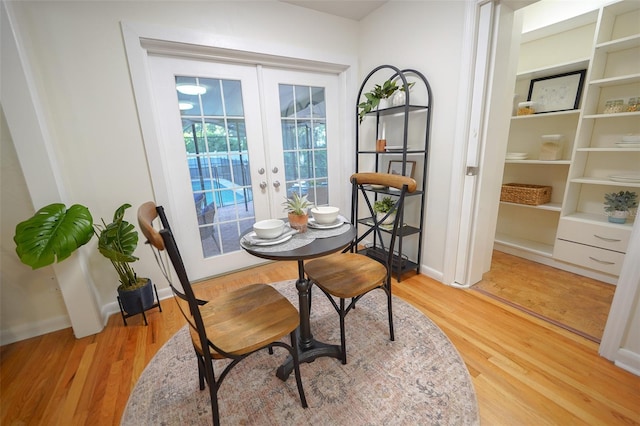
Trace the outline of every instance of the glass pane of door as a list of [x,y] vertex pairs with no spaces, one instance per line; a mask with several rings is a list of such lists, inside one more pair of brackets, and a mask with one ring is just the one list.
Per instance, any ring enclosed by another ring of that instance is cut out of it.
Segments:
[[318,87],[284,84],[279,84],[280,115],[282,136],[282,145],[285,169],[285,179],[287,196],[291,197],[293,193],[308,195],[308,199],[318,206],[328,204],[328,183],[326,117],[325,91],[324,87]]
[[182,133],[191,186],[199,230],[203,256],[206,258],[239,250],[239,238],[242,233],[249,229],[255,221],[247,145],[247,138],[242,97],[242,83],[237,80],[176,76],[176,89],[182,122]]

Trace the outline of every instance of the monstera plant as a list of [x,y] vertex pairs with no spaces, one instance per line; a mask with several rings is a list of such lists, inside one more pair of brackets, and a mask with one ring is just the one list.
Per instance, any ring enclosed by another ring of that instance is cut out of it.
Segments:
[[41,208],[30,218],[17,225],[14,239],[17,255],[23,263],[35,269],[50,265],[68,258],[73,252],[90,241],[94,234],[98,237],[98,249],[103,256],[110,260],[118,275],[120,284],[118,287],[119,301],[126,312],[132,314],[141,312],[140,299],[144,310],[153,305],[153,288],[149,279],[137,276],[130,264],[138,260],[133,254],[138,242],[138,233],[133,225],[124,220],[125,210],[132,205],[124,203],[115,211],[112,222],[108,224],[102,219],[102,224],[94,224],[92,216],[86,206],[75,204],[68,208],[64,204],[54,203]]
[[37,211],[33,216],[17,225],[14,240],[16,244],[16,253],[23,263],[36,269],[61,261],[67,258],[77,249],[90,241],[94,233],[93,219],[87,207],[75,204],[68,208],[64,204],[55,203],[46,206]]

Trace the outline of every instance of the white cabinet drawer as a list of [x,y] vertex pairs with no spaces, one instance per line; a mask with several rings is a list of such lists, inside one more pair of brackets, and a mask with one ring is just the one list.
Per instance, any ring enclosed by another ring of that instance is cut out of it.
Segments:
[[558,239],[570,241],[625,253],[630,239],[630,230],[616,225],[598,224],[584,222],[567,219],[561,219],[558,227],[557,236]]
[[624,259],[625,254],[617,252],[561,240],[557,240],[554,246],[554,258],[567,262],[609,274],[618,276]]

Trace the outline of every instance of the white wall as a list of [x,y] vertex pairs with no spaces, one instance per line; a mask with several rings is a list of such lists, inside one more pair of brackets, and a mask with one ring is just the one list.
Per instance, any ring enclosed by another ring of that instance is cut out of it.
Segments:
[[[116,207],[127,201],[134,206],[127,214],[127,219],[135,223],[135,208],[153,196],[121,32],[121,21],[134,22],[212,34],[221,39],[234,38],[262,46],[269,43],[291,47],[292,51],[303,49],[317,52],[322,58],[328,51],[333,56],[357,57],[357,22],[274,1],[211,2],[187,1],[165,2],[116,2],[108,1],[78,2],[8,2],[33,72],[36,89],[58,158],[62,178],[69,200],[89,206],[95,220],[111,218]],[[25,265],[3,259],[2,301],[12,302],[12,309],[3,309],[0,315],[3,343],[9,342],[14,330],[31,327],[37,335],[40,325],[65,314],[60,308],[59,295],[51,291],[51,271],[32,273]],[[98,302],[101,307],[114,302],[116,297],[117,277],[111,265],[96,251],[94,238],[88,245],[89,267],[95,286]],[[2,253],[10,257],[14,247],[11,237],[16,223],[31,215],[35,209],[9,202],[2,205],[3,228]],[[141,245],[136,253],[141,259],[136,265],[137,272],[150,276],[160,287],[165,285],[150,252]],[[34,286],[12,286],[16,279],[5,279],[27,273]],[[24,297],[26,288],[33,288],[40,284],[39,295]],[[8,182],[13,178],[3,167],[2,180]],[[17,164],[14,156],[8,156],[14,171]],[[3,133],[3,145],[12,143]],[[30,201],[25,191],[20,195]]]
[[429,169],[429,176],[422,264],[427,267],[422,272],[436,279],[441,279],[445,260],[445,242],[450,192],[450,180],[456,130],[456,126],[463,124],[458,122],[456,113],[458,96],[465,17],[465,1],[391,1],[376,10],[361,22],[360,43],[360,69],[363,77],[373,68],[382,64],[390,64],[401,68],[413,68],[423,73],[431,85],[433,93],[433,106]]
[[25,181],[17,157],[4,115],[4,111],[0,108],[0,205],[2,209],[0,221],[0,299],[1,324],[4,331],[3,340],[11,341],[18,340],[33,334],[42,334],[70,326],[70,322],[67,313],[52,266],[34,271],[20,262],[16,254],[13,239],[16,224],[35,213],[28,194]]

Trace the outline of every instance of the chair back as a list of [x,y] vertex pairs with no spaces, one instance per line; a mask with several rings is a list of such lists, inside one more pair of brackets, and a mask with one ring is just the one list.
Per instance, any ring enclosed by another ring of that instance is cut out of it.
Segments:
[[[356,251],[364,245],[365,241],[373,240],[373,245],[367,248],[365,253],[386,265],[389,278],[394,262],[394,252],[397,236],[403,226],[404,203],[406,194],[415,192],[417,185],[416,181],[412,178],[394,174],[380,173],[356,173],[351,176],[352,190],[352,205],[351,218],[354,226],[359,222],[366,225],[367,229],[358,236],[349,250]],[[379,201],[388,196],[392,201],[392,208],[385,214],[377,215],[374,209],[375,201]],[[367,212],[361,215],[359,211],[363,206]],[[385,186],[384,190],[374,189],[379,186]]]
[[[208,339],[199,306],[203,305],[209,302],[196,298],[175,240],[162,206],[157,206],[152,202],[148,202],[139,207],[138,214],[138,223],[143,234],[154,251],[155,257],[173,292],[177,299],[179,307],[190,326],[197,333],[199,340],[199,346],[206,361],[210,363],[211,357],[209,348],[226,357],[235,358],[235,356],[226,353],[218,348]],[[171,279],[171,275],[162,260],[161,251],[166,251],[182,289],[177,288]],[[153,222],[156,218],[160,219],[161,227],[159,231],[154,228]],[[187,311],[181,301],[186,302],[188,307]]]

